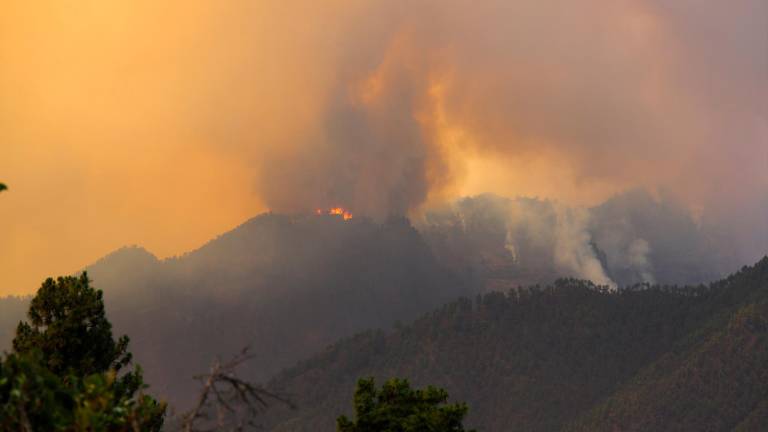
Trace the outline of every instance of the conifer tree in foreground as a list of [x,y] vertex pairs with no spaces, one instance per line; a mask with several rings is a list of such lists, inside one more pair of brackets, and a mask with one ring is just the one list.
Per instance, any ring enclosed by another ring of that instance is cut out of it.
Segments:
[[462,421],[468,410],[465,403],[447,404],[448,394],[445,390],[431,386],[424,389],[412,389],[407,380],[393,378],[384,383],[381,389],[377,389],[373,378],[359,379],[354,398],[355,418],[354,422],[343,415],[337,419],[337,432],[421,432],[430,431],[453,432],[465,432]]
[[165,405],[142,393],[145,387],[140,367],[130,372],[120,372],[132,360],[128,348],[128,337],[124,336],[115,341],[112,336],[111,325],[105,315],[102,291],[93,289],[86,274],[76,277],[63,277],[46,280],[33,299],[28,312],[29,322],[20,323],[13,343],[14,351],[0,362],[0,430],[89,432],[126,431],[159,431],[164,423]]

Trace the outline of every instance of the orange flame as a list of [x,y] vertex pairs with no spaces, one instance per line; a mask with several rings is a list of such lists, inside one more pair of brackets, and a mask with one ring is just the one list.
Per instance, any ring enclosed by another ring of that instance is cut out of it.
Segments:
[[325,214],[335,216],[342,216],[343,220],[347,221],[353,218],[352,213],[348,211],[341,207],[335,207],[331,208],[325,212],[321,209],[316,209],[315,212],[317,215],[321,215]]

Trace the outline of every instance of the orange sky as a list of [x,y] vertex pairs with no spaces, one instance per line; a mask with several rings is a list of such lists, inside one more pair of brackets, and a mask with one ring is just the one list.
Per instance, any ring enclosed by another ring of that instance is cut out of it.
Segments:
[[766,6],[758,0],[725,3],[684,1],[670,8],[664,2],[591,0],[554,6],[535,1],[305,1],[117,0],[111,1],[5,0],[0,22],[0,179],[11,188],[0,197],[0,295],[32,292],[46,276],[70,273],[123,245],[139,244],[161,257],[185,252],[265,209],[294,211],[339,204],[376,217],[392,211],[414,211],[433,202],[479,192],[538,195],[588,205],[631,186],[669,187],[697,206],[734,193],[748,199],[768,185],[766,106],[754,91],[766,76]]

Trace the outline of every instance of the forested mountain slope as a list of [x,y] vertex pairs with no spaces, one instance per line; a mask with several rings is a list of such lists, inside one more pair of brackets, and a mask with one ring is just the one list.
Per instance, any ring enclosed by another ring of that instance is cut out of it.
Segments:
[[254,219],[191,253],[176,259],[152,262],[141,250],[126,250],[87,269],[97,287],[104,287],[108,311],[117,331],[130,334],[137,360],[144,366],[148,380],[159,394],[171,397],[171,401],[183,405],[195,396],[197,384],[191,377],[205,370],[216,356],[227,357],[249,344],[256,356],[241,373],[250,379],[265,379],[275,372],[315,353],[339,338],[370,328],[388,327],[398,320],[409,321],[430,309],[466,293],[461,282],[434,261],[429,248],[404,218],[378,224],[363,219],[347,221],[331,216],[293,217],[267,214]]
[[[392,219],[382,225],[363,218],[347,221],[335,216],[291,216],[267,214],[255,218],[187,255],[160,261],[144,249],[134,247],[121,249],[86,268],[95,288],[104,289],[106,307],[117,334],[129,334],[135,358],[143,367],[153,392],[183,409],[197,395],[198,385],[192,376],[206,371],[214,357],[228,358],[249,344],[256,357],[240,372],[249,379],[261,380],[292,364],[317,352],[336,340],[370,328],[389,327],[397,321],[409,321],[431,309],[467,293],[465,285],[435,261],[429,248],[406,219]],[[8,311],[1,336],[8,342],[26,306],[26,300],[7,299],[0,302],[0,312]]]
[[296,395],[300,410],[293,412],[274,411],[266,422],[277,431],[332,431],[335,416],[349,412],[354,381],[361,376],[409,378],[415,385],[432,384],[445,387],[456,400],[466,401],[471,406],[467,424],[481,431],[627,430],[762,430],[765,426],[768,368],[768,258],[708,287],[645,287],[609,292],[582,281],[562,280],[547,288],[518,289],[507,294],[495,293],[452,303],[394,332],[366,332],[341,342],[273,379],[270,387]]
[[[256,380],[267,379],[286,367],[315,354],[339,339],[368,329],[389,328],[396,322],[409,322],[428,311],[464,295],[555,280],[559,276],[579,275],[578,268],[557,263],[556,257],[564,254],[566,263],[594,263],[619,285],[662,276],[671,280],[702,281],[721,273],[712,262],[727,262],[711,253],[711,235],[697,227],[690,215],[666,201],[657,201],[640,192],[619,196],[590,211],[591,220],[548,201],[485,196],[463,199],[445,215],[416,231],[405,218],[392,218],[382,224],[359,216],[347,221],[339,216],[263,214],[186,255],[160,260],[141,247],[122,248],[86,268],[96,288],[104,290],[107,310],[117,333],[130,335],[136,359],[143,365],[154,391],[182,407],[193,398],[198,385],[190,377],[206,369],[216,356],[227,357],[249,344],[258,355],[243,375]],[[11,335],[26,309],[27,299],[9,298],[0,300],[0,349],[8,349]],[[561,301],[566,309],[570,298]]]
[[666,354],[644,369],[618,391],[579,420],[573,429],[584,431],[607,431],[686,430],[709,431],[746,430],[762,431],[768,428],[768,258],[754,267],[718,284],[710,302],[723,308],[706,325],[691,334],[678,348]]

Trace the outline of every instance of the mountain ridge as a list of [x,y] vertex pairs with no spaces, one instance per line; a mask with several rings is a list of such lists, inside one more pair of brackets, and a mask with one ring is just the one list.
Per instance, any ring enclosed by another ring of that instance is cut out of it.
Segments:
[[[299,412],[273,412],[267,424],[275,431],[333,430],[335,415],[348,414],[355,378],[370,375],[382,380],[395,376],[411,379],[416,385],[435,384],[446,388],[455,399],[469,403],[468,425],[484,431],[621,430],[730,430],[740,424],[741,430],[756,430],[754,424],[766,425],[762,403],[768,395],[763,385],[768,372],[768,336],[768,257],[710,286],[672,287],[644,287],[611,292],[586,282],[570,279],[560,280],[551,287],[513,290],[506,294],[494,293],[450,303],[405,327],[389,332],[365,332],[340,342],[320,354],[280,373],[269,383],[272,389],[298,395]],[[751,350],[739,357],[741,345],[727,343],[734,334]],[[691,376],[704,383],[693,387],[676,376]],[[729,370],[720,386],[716,364]],[[741,400],[731,394],[743,384]],[[685,415],[709,409],[708,416]],[[667,404],[678,409],[665,411]]]

